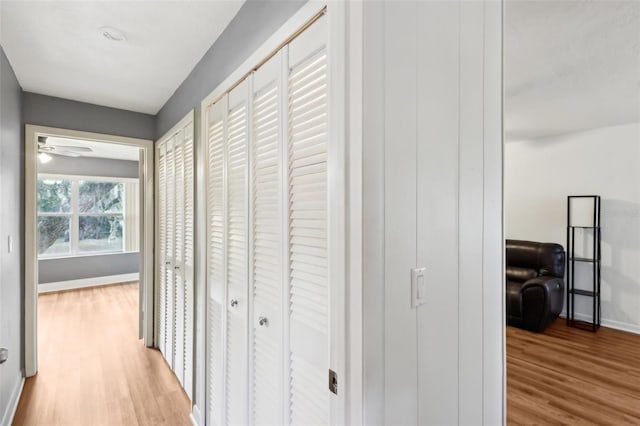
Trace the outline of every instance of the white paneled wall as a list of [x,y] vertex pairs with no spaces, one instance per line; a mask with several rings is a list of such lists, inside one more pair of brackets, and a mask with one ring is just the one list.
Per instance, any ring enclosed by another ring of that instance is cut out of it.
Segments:
[[157,239],[156,308],[158,315],[156,344],[191,399],[193,390],[194,312],[194,142],[193,113],[191,113],[156,144],[157,193]]
[[[494,425],[503,423],[503,291],[502,247],[501,30],[501,4],[497,1],[385,1],[364,3],[363,167],[364,323],[364,425],[452,425],[457,424]],[[423,305],[412,305],[411,269],[425,267]]]
[[344,281],[329,282],[331,244],[344,244],[344,231],[331,236],[329,206],[340,191],[329,190],[330,180],[343,185],[338,176],[330,176],[329,153],[329,94],[330,80],[327,49],[327,16],[321,17],[206,109],[207,223],[207,268],[206,423],[211,424],[301,424],[331,424],[331,392],[328,386],[331,347],[330,324],[330,298],[332,287],[344,291]]

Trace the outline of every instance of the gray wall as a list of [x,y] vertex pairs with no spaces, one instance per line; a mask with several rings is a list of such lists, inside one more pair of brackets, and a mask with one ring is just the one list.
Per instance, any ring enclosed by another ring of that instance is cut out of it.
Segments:
[[23,107],[23,123],[83,131],[154,140],[155,117],[151,115],[127,111],[32,93],[24,92],[22,97]]
[[[23,375],[23,312],[24,283],[23,269],[24,261],[22,240],[24,233],[24,199],[23,195],[24,183],[24,163],[23,138],[21,122],[21,89],[2,48],[0,47],[0,260],[0,346],[9,348],[9,360],[0,366],[0,423],[4,423],[2,419],[7,415],[11,398],[20,382]],[[13,237],[13,251],[9,254],[7,241],[9,236]]]
[[121,254],[113,254],[41,260],[39,262],[39,283],[43,284],[47,283],[114,275],[119,274],[138,273],[139,269],[139,257],[138,253],[123,253]]
[[[154,129],[155,117],[150,115],[111,108],[31,93],[23,92],[22,100],[23,104],[23,123],[83,131],[154,140]],[[123,258],[119,262],[100,261],[101,256],[94,260],[89,257],[44,260],[39,262],[39,283],[55,282],[128,273],[138,271],[138,253],[128,253],[119,255]],[[101,173],[93,172],[86,175],[104,175]],[[104,171],[104,166],[100,166],[100,172]],[[135,263],[135,270],[131,269]],[[58,159],[54,161],[64,161]]]
[[247,0],[238,13],[225,30],[206,53],[187,78],[158,113],[156,117],[156,140],[165,133],[192,109],[199,111],[201,101],[234,71],[302,6],[307,0]]
[[[49,259],[43,259],[38,262],[38,274],[39,284],[132,273],[139,273],[139,253],[129,253]],[[138,178],[138,162],[121,160],[94,158],[76,158],[57,156],[53,156],[52,160],[45,164],[39,164],[39,173],[57,173],[74,175],[129,178]]]
[[52,160],[44,164],[38,164],[38,173],[44,173],[74,175],[87,176],[115,177],[122,178],[139,178],[138,161],[132,161],[111,159],[82,157],[81,159],[77,158],[60,156],[52,156]]

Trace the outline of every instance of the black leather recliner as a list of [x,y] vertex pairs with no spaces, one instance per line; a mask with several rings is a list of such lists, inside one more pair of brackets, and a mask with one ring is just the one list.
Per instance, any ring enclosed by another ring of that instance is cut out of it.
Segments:
[[536,332],[541,332],[556,319],[562,310],[564,301],[564,286],[565,252],[561,245],[553,243],[545,243],[516,240],[506,240],[506,298],[507,324],[513,326]]

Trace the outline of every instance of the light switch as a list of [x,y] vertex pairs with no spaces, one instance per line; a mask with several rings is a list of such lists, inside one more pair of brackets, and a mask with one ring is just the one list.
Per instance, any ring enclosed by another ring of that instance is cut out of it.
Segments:
[[10,236],[8,236],[8,253],[12,253],[13,251],[13,238],[10,234]]
[[425,266],[420,268],[415,268],[411,270],[411,275],[412,307],[414,308],[419,306],[425,303],[426,293],[426,289],[425,274],[426,270]]

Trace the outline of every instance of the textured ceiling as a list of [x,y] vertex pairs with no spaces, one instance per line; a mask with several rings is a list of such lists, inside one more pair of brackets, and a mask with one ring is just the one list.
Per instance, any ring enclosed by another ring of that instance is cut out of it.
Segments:
[[[12,1],[1,0],[0,5],[0,41],[22,87],[25,91],[151,114],[156,114],[187,76],[239,10],[244,0],[170,1]],[[97,29],[104,26],[116,27],[126,36],[127,40],[119,43],[106,40]]]
[[563,1],[528,1],[508,0],[505,9],[505,128],[507,141],[536,138],[631,122],[640,120],[640,1],[579,0]]

